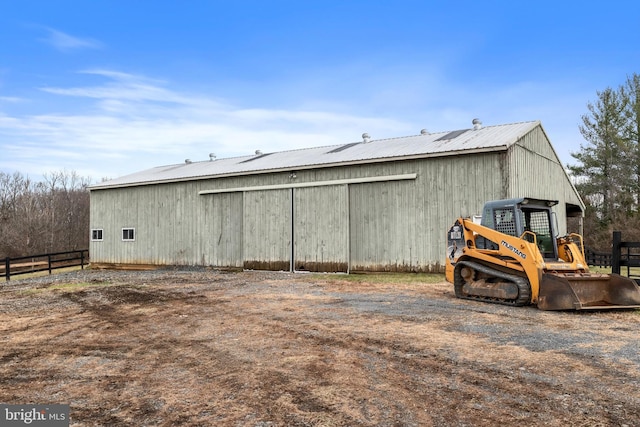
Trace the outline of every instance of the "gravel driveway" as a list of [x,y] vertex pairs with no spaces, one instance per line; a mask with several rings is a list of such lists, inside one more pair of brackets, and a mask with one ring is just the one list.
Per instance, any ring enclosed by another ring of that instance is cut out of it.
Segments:
[[346,425],[386,426],[537,425],[640,426],[640,350],[638,339],[640,311],[544,312],[532,307],[516,308],[455,299],[450,284],[395,281],[362,276],[356,282],[341,275],[318,275],[269,272],[225,272],[198,268],[143,271],[87,270],[27,280],[16,280],[0,285],[1,403],[70,403],[72,425],[226,425],[237,426]]

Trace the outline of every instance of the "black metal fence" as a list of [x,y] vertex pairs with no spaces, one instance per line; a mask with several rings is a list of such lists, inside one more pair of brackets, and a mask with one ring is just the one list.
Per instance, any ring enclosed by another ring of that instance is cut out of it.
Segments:
[[0,277],[4,277],[8,282],[12,276],[47,271],[51,274],[53,270],[68,267],[79,266],[83,269],[89,262],[89,254],[88,249],[72,251],[44,254],[12,258],[8,257],[4,259],[4,263],[0,264]]

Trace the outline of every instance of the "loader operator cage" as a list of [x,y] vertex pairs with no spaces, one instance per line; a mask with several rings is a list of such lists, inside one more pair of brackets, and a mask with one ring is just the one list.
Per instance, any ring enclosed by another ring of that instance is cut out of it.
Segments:
[[534,233],[536,237],[528,233],[523,236],[527,241],[533,242],[535,241],[544,259],[550,259],[557,258],[556,250],[554,244],[550,218],[550,209],[543,207],[529,207],[521,206],[519,207],[507,207],[494,209],[493,214],[493,222],[495,225],[495,230],[512,236],[519,237],[526,231]]
[[[520,212],[522,217],[522,222],[524,225],[524,231],[529,231],[535,234],[537,245],[544,259],[550,259],[557,258],[550,221],[550,211],[547,209],[538,209],[524,208],[524,206]],[[532,241],[534,237],[528,234],[525,235],[525,239]]]
[[518,237],[520,233],[517,232],[516,221],[513,208],[500,208],[494,210],[494,218],[495,230],[505,234]]

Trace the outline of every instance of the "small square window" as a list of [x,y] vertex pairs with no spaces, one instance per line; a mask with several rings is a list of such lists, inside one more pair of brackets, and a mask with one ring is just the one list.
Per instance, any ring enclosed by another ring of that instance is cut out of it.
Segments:
[[103,229],[92,229],[91,232],[91,240],[94,241],[102,241],[103,239]]
[[135,229],[133,228],[123,228],[122,231],[122,240],[125,241],[134,241],[135,239]]

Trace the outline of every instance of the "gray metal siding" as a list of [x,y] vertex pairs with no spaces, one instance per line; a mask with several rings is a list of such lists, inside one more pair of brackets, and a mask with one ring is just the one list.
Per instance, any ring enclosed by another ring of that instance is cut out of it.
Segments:
[[509,187],[508,198],[523,197],[529,197],[541,199],[558,200],[559,204],[554,209],[558,217],[559,233],[566,234],[566,204],[570,204],[583,207],[582,202],[577,194],[556,154],[541,127],[539,125],[509,149],[507,158]]
[[[202,233],[205,224],[198,219],[204,202],[197,196],[197,183],[186,183],[166,185],[116,189],[107,191],[91,191],[91,227],[104,229],[104,242],[91,242],[91,254],[93,262],[144,264],[190,264],[202,259]],[[135,241],[122,241],[122,228],[135,228]]]
[[506,191],[500,167],[503,156],[496,153],[432,159],[420,161],[390,163],[374,170],[386,173],[417,172],[418,178],[414,181],[393,182],[353,185],[350,189],[350,240],[352,269],[371,271],[441,271],[444,265],[446,237],[446,232],[456,218],[480,213],[485,200],[502,198]]
[[103,229],[103,241],[90,241],[89,246],[90,256],[92,261],[107,262],[103,260],[108,259],[109,247],[113,246],[112,239],[114,238],[110,229],[110,225],[107,215],[114,209],[113,205],[115,200],[113,196],[116,191],[90,191],[90,229]]
[[466,217],[481,213],[482,207],[486,201],[502,197],[505,191],[504,182],[501,166],[503,155],[499,153],[491,154],[461,156],[457,158],[443,158],[431,164],[425,163],[424,185],[426,213],[424,217],[425,227],[420,237],[428,242],[427,251],[424,255],[425,259],[437,260],[439,267],[443,267],[444,263],[446,242],[446,233],[456,219],[460,217]]

